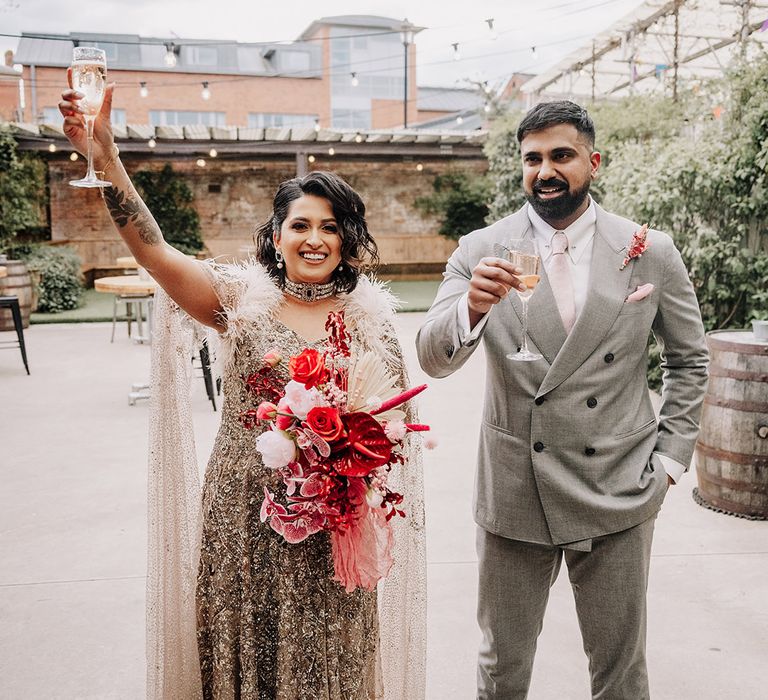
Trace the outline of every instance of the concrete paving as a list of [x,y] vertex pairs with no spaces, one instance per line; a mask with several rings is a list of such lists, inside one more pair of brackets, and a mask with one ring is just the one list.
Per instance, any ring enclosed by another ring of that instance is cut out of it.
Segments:
[[[149,347],[132,344],[121,327],[114,345],[109,343],[110,324],[35,325],[26,332],[32,376],[25,376],[17,351],[0,352],[0,696],[2,700],[142,698],[144,694],[144,602],[147,403],[128,406],[130,385],[149,376]],[[768,699],[768,524],[729,517],[698,507],[690,497],[696,478],[690,473],[669,494],[657,523],[650,583],[649,656],[652,696],[655,700]],[[426,455],[429,583],[428,699],[462,700],[474,697],[474,663],[479,635],[475,625],[476,561],[471,505],[475,448],[482,400],[483,360],[480,350],[457,375],[442,381],[427,380],[418,368],[412,342],[424,314],[400,314],[398,324],[414,382],[429,381],[431,387],[420,399],[422,418],[435,428],[440,447]],[[538,648],[530,700],[576,700],[589,698],[587,667],[565,572],[553,588]],[[202,378],[194,383],[193,404],[200,463],[204,464],[213,442],[218,420],[206,398]]]

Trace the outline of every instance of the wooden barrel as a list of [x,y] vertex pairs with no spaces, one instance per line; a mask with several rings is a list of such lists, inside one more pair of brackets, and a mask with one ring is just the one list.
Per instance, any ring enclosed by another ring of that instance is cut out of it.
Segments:
[[768,342],[757,341],[751,331],[715,331],[707,334],[707,341],[710,352],[709,384],[705,398],[699,439],[696,448],[696,457],[698,488],[694,492],[694,497],[700,504],[725,513],[761,520],[768,520]]
[[[17,260],[9,260],[2,263],[8,275],[0,278],[0,296],[18,296],[24,329],[28,327],[33,294],[33,290],[31,278],[25,263]],[[15,330],[11,309],[2,308],[0,312],[0,331]]]

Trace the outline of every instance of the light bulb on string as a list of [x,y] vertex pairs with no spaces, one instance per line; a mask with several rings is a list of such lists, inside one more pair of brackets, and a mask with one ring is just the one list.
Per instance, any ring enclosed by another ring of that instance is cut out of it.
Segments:
[[332,147],[331,146],[328,150],[328,155],[330,156],[334,156],[335,154],[335,149]]
[[150,137],[150,138],[147,143],[148,147],[151,148],[155,148],[157,144],[156,145],[156,141],[154,137]]
[[77,161],[79,158],[78,153],[74,152],[72,152],[69,157],[72,162]]
[[456,123],[459,125],[463,124],[464,119],[463,118],[460,114],[456,119]]
[[145,82],[140,82],[140,97],[145,98],[148,96],[149,92]]
[[423,164],[419,163],[416,165],[416,169],[418,172],[422,172],[424,168]]
[[321,127],[320,126],[319,119],[316,118],[314,121],[314,127],[313,127],[315,132],[319,132]]
[[531,50],[530,48],[533,57],[536,57],[537,53],[536,52],[536,48],[535,46],[531,46]]
[[363,139],[362,135],[358,133],[355,137],[355,142],[358,143],[362,143]]
[[351,83],[352,87],[357,87],[359,84],[359,80],[356,72],[352,72],[351,75]]
[[50,143],[48,146],[48,151],[52,153],[54,153],[57,151],[57,147],[55,143]]
[[452,43],[453,51],[453,59],[456,61],[460,60],[461,56],[459,50],[459,44],[457,41],[456,43]]
[[176,46],[173,42],[165,44],[166,52],[164,59],[164,62],[167,67],[175,67],[177,64]]
[[209,100],[211,96],[210,90],[208,86],[209,85],[208,81],[202,81],[202,87],[201,96],[203,100]]
[[488,114],[491,112],[491,106],[489,103],[485,103],[484,107],[484,111],[487,115]]
[[315,156],[313,155],[309,155],[307,159],[309,163],[314,163],[316,160]]
[[196,165],[199,167],[205,167],[206,163],[206,162],[203,158],[199,158],[198,160],[197,158]]
[[498,39],[498,33],[494,26],[494,18],[490,18],[485,20],[489,28],[490,38],[494,41]]
[[216,158],[218,155],[218,153],[216,149],[215,148],[211,148],[209,151],[209,156],[212,158]]

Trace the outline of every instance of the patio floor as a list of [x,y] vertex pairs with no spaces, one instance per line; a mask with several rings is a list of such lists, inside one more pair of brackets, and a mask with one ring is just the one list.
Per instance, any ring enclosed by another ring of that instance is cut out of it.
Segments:
[[[25,376],[18,350],[0,352],[0,698],[11,700],[144,698],[144,622],[147,402],[128,406],[130,385],[148,378],[150,347],[132,344],[121,326],[114,344],[109,343],[110,323],[35,325],[26,332],[31,376]],[[680,485],[672,488],[657,522],[649,594],[650,608],[648,650],[652,695],[655,700],[756,699],[768,696],[768,523],[733,518],[698,507],[690,496],[696,477],[688,473]],[[441,445],[425,455],[429,592],[428,699],[463,700],[474,697],[474,664],[479,635],[475,626],[476,562],[471,505],[475,450],[480,418],[484,367],[481,349],[456,376],[440,381],[426,379],[416,364],[413,342],[424,313],[400,314],[397,326],[410,363],[411,381],[431,384],[420,400],[422,419],[432,425]],[[530,700],[588,699],[587,667],[566,575],[562,573],[552,592],[535,663]],[[200,378],[194,385],[193,406],[200,464],[206,463],[220,416],[212,411]]]

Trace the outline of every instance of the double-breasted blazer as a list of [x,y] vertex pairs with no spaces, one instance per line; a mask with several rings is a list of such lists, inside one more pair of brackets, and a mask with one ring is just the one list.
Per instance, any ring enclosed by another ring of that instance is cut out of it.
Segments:
[[[462,366],[482,341],[485,345],[487,368],[474,500],[474,518],[481,527],[502,536],[535,543],[564,544],[624,530],[648,519],[659,509],[667,489],[667,476],[656,452],[688,465],[692,457],[707,378],[707,354],[699,307],[682,258],[668,235],[650,229],[647,252],[620,269],[637,224],[596,207],[597,215],[587,297],[573,329],[566,335],[545,271],[529,303],[529,338],[544,358],[533,362],[514,362],[504,356],[522,344],[521,303],[514,292],[494,307],[477,340],[462,344],[458,327],[458,305],[468,290],[473,269],[483,257],[495,255],[495,244],[533,234],[526,207],[490,226],[464,236],[450,258],[438,294],[416,339],[422,368],[433,377],[447,377]],[[648,339],[652,331],[662,346],[663,388],[659,420],[653,413],[646,377]],[[646,282],[655,285],[652,293],[641,301],[626,302],[627,295]]]

